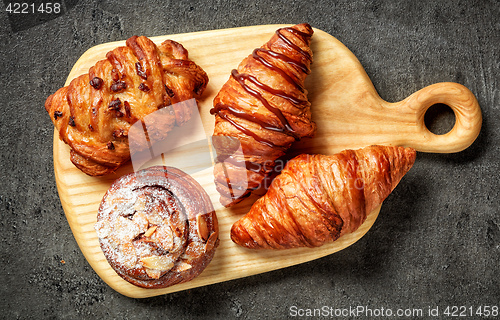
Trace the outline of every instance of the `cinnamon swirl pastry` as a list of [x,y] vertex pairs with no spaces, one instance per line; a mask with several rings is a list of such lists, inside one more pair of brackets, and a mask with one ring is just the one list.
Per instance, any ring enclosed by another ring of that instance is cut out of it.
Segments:
[[114,182],[103,198],[98,213],[95,229],[99,238],[101,248],[110,265],[122,278],[135,285],[146,288],[162,288],[191,280],[203,271],[212,259],[219,241],[217,217],[210,200],[203,188],[191,177],[180,170],[172,167],[156,166],[123,176]]

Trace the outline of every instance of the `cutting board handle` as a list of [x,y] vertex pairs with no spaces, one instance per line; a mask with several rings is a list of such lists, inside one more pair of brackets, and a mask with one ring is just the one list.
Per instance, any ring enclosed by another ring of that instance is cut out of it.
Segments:
[[[425,152],[442,153],[449,153],[458,152],[463,150],[472,144],[479,134],[482,122],[482,117],[480,108],[476,98],[470,90],[461,84],[450,82],[443,82],[428,86],[418,91],[401,101],[392,104],[391,109],[395,111],[400,115],[398,125],[404,126],[408,129],[408,124],[412,123],[413,130],[404,132],[401,139],[402,144],[413,147],[419,151]],[[448,133],[440,135],[433,134],[426,126],[424,121],[424,117],[428,109],[435,104],[443,104],[449,106],[455,114],[455,125]]]

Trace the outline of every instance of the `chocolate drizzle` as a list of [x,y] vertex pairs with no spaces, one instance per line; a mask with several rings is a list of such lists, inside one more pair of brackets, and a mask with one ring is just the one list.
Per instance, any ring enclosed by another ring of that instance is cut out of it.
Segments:
[[[268,91],[272,94],[277,91],[265,85],[260,82],[253,76],[245,73],[241,74],[236,71],[238,70],[232,70],[231,74],[234,79],[251,95],[260,100],[263,105],[279,119],[283,127],[283,128],[274,127],[269,125],[263,126],[265,129],[282,132],[292,135],[297,141],[299,138],[295,133],[294,129],[289,125],[288,121],[280,109],[274,107],[263,97],[261,93],[247,85],[245,82],[245,79],[254,84],[262,90]],[[252,121],[257,122],[255,117],[251,116],[248,120]]]
[[214,109],[213,107],[210,111],[211,114],[218,114],[222,118],[230,123],[239,130],[245,134],[252,137],[257,141],[271,148],[276,147],[273,143],[267,140],[260,137],[252,131],[246,128],[242,125],[230,118],[228,114],[233,114],[234,116],[246,119],[255,122],[260,123],[260,121],[254,117],[243,112],[240,112],[233,108],[229,106],[218,103]]
[[[250,130],[239,124],[228,116],[228,113],[235,117],[243,119],[259,124],[265,129],[284,133],[294,137],[296,140],[300,139],[281,110],[271,105],[267,99],[265,99],[261,92],[266,92],[287,100],[296,106],[305,106],[308,102],[305,100],[299,99],[283,91],[272,88],[262,83],[255,77],[249,74],[244,73],[240,73],[236,70],[232,70],[231,75],[242,87],[248,93],[260,101],[264,107],[275,115],[281,123],[281,128],[263,121],[250,114],[227,105],[219,103],[209,112],[212,114],[217,114],[238,129],[261,143],[270,147],[277,147],[272,142],[260,137]],[[298,81],[294,79],[283,70],[273,64],[260,53],[263,53],[271,58],[280,60],[295,67],[306,74],[310,73],[308,66],[301,61],[298,61],[283,54],[270,50],[261,48],[257,48],[252,52],[252,57],[263,65],[282,76],[288,82],[304,93],[304,88]],[[279,29],[276,32],[277,36],[289,47],[298,52],[308,60],[313,61],[310,53],[303,50],[283,35],[281,30],[285,30],[306,41],[311,35],[288,27]],[[252,83],[259,91],[249,86],[246,82]]]
[[282,30],[285,30],[295,35],[304,39],[312,37],[309,33],[305,33],[290,27],[285,27],[287,28],[281,28],[276,31],[276,33],[280,39],[286,43],[289,46],[298,52],[307,59],[307,60],[312,61],[312,57],[309,52],[307,52],[303,50],[292,42],[281,33]]
[[304,87],[290,76],[283,70],[275,66],[267,60],[258,54],[260,52],[264,53],[276,59],[279,59],[287,63],[296,67],[305,73],[309,75],[310,71],[307,66],[300,62],[290,58],[287,56],[277,52],[261,48],[257,48],[252,52],[252,57],[267,67],[274,71],[278,73],[288,82],[296,87],[299,91],[304,92]]
[[273,170],[270,166],[266,166],[266,164],[262,165],[261,164],[250,161],[241,161],[236,159],[232,157],[228,157],[223,159],[219,157],[217,157],[216,161],[219,162],[223,162],[232,164],[238,167],[246,167],[247,170],[252,171],[257,173],[261,172],[268,173],[272,172]]

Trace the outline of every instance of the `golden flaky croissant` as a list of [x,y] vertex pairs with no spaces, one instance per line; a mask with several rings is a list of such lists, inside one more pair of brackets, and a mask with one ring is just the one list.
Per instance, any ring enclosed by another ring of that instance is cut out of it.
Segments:
[[231,237],[234,242],[245,247],[255,249],[265,248],[282,249],[298,247],[316,247],[335,240],[343,234],[353,232],[364,222],[368,214],[381,204],[412,166],[415,160],[416,152],[413,148],[373,146],[354,151],[347,150],[332,156],[318,155],[300,155],[289,161],[284,169],[273,181],[267,193],[254,204],[249,212],[232,226]]
[[217,153],[217,163],[214,169],[214,173],[217,189],[221,195],[220,200],[223,205],[228,206],[235,204],[250,194],[250,191],[259,187],[264,179],[275,166],[275,160],[284,155],[293,142],[304,137],[312,137],[316,129],[315,123],[311,121],[310,104],[307,98],[307,91],[304,87],[305,78],[309,74],[312,61],[312,52],[309,47],[313,30],[308,24],[301,24],[291,27],[279,28],[269,41],[242,61],[236,70],[232,71],[229,79],[224,85],[214,100],[214,107],[210,112],[216,115],[213,143]]
[[174,41],[167,40],[157,47],[149,38],[133,36],[126,41],[126,46],[119,47],[107,53],[105,60],[99,61],[89,69],[89,73],[75,78],[69,85],[58,90],[46,100],[45,107],[59,133],[60,138],[71,147],[70,159],[82,171],[93,176],[111,173],[130,159],[128,134],[131,125],[158,110],[171,105],[154,123],[154,132],[150,132],[149,137],[154,136],[158,141],[165,138],[169,131],[176,125],[181,125],[189,120],[193,111],[182,104],[173,104],[200,96],[206,87],[208,80],[206,73],[192,61],[188,59],[188,52],[182,45]]

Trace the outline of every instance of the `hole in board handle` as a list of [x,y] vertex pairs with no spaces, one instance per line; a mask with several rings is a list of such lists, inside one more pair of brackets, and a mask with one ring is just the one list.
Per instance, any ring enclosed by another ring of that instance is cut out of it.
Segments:
[[429,131],[437,135],[442,135],[447,133],[453,129],[456,120],[454,112],[447,104],[438,103],[429,107],[426,112],[424,116],[424,121],[425,125]]

